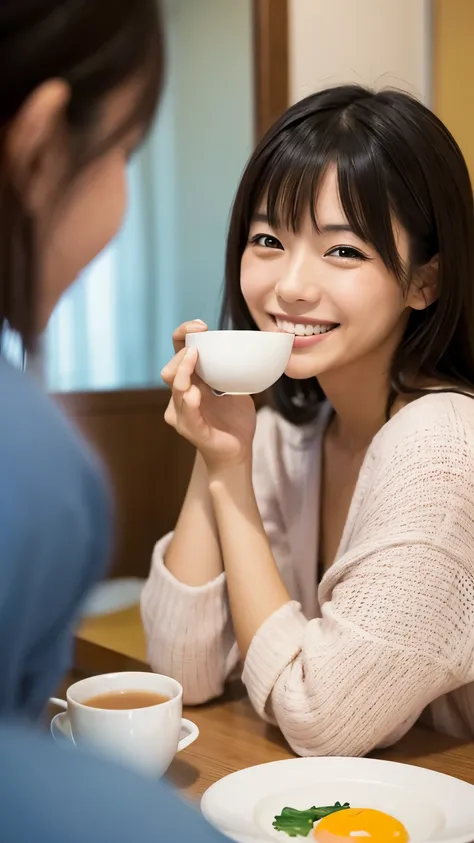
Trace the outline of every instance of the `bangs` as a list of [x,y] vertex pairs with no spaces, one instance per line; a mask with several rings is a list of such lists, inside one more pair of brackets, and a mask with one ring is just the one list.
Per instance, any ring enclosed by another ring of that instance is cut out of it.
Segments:
[[255,195],[255,205],[250,210],[250,217],[264,205],[270,226],[298,232],[308,214],[316,231],[320,232],[317,210],[319,192],[324,178],[331,166],[336,167],[339,198],[347,221],[356,236],[374,247],[389,270],[394,273],[401,286],[406,285],[409,268],[403,266],[396,244],[393,226],[398,216],[391,200],[389,185],[390,167],[380,147],[369,132],[359,122],[356,128],[338,114],[331,122],[326,119],[321,130],[310,121],[289,127],[287,131],[280,133],[267,148],[267,158],[261,167]]

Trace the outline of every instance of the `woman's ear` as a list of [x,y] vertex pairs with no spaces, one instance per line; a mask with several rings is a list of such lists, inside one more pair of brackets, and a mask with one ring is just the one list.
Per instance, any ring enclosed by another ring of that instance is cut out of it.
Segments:
[[69,85],[63,80],[51,79],[41,85],[31,93],[13,120],[7,135],[5,148],[8,168],[14,185],[21,195],[26,210],[33,215],[43,208],[58,180],[58,171],[61,165],[61,143],[64,114],[70,95]]
[[437,254],[429,262],[418,269],[412,280],[407,302],[408,306],[415,310],[424,310],[437,300],[438,296],[438,278],[439,260]]

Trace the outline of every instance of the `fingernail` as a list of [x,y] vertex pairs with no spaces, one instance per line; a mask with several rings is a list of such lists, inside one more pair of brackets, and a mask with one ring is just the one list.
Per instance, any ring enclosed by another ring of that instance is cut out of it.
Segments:
[[199,319],[193,319],[192,322],[193,324],[197,324],[206,325],[206,324],[203,320]]

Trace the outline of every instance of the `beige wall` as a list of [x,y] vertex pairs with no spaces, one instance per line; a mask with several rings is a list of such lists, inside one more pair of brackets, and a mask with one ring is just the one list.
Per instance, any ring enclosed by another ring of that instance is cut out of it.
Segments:
[[352,81],[377,87],[390,86],[402,87],[430,103],[431,51],[430,0],[290,0],[290,91],[293,102],[316,90],[338,83]]

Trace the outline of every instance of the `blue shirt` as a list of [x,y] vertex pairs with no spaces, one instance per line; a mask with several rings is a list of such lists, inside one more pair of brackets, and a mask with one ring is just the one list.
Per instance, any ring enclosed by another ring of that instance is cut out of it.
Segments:
[[1,843],[30,843],[35,840],[47,843],[173,843],[218,843],[224,839],[166,786],[80,752],[59,748],[35,724],[71,663],[74,625],[86,594],[105,571],[109,549],[110,509],[107,490],[97,461],[62,413],[29,375],[19,372],[0,359],[0,834]]

